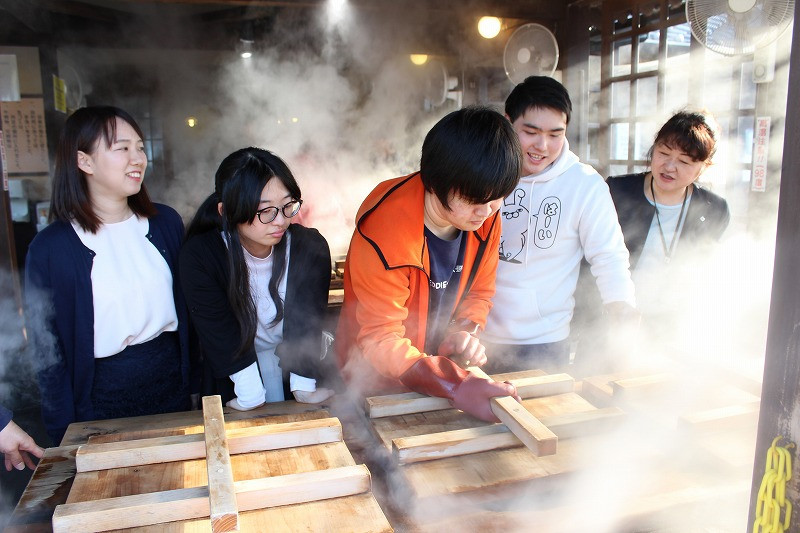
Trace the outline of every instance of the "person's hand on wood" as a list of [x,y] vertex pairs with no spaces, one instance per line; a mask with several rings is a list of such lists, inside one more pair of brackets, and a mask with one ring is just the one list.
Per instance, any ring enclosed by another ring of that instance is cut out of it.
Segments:
[[484,346],[477,337],[478,327],[475,323],[470,322],[462,326],[458,325],[458,329],[450,328],[439,346],[437,351],[437,355],[448,357],[463,367],[471,366],[482,367],[487,361]]
[[319,404],[331,398],[336,393],[331,389],[320,387],[313,391],[309,391],[297,390],[293,391],[294,398],[297,402],[311,404]]
[[22,471],[26,465],[32,470],[36,469],[36,464],[30,455],[41,458],[45,450],[37,445],[33,439],[28,434],[11,420],[0,432],[0,453],[4,454],[5,467],[7,471],[11,471],[12,467]]
[[265,402],[261,402],[260,404],[254,405],[251,407],[245,407],[239,403],[238,398],[234,398],[226,403],[226,406],[239,411],[248,411],[264,405]]

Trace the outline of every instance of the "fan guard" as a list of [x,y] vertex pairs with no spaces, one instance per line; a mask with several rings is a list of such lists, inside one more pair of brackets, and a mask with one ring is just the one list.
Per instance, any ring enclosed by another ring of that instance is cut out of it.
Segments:
[[535,23],[527,23],[516,29],[507,42],[504,50],[503,59],[505,70],[509,79],[516,84],[522,83],[527,76],[538,75],[551,76],[555,73],[559,56],[559,51],[556,39],[552,32],[542,25]]
[[729,56],[753,53],[757,49],[765,46],[777,39],[792,21],[794,12],[794,0],[686,0],[686,15],[692,33],[697,40],[712,51]]

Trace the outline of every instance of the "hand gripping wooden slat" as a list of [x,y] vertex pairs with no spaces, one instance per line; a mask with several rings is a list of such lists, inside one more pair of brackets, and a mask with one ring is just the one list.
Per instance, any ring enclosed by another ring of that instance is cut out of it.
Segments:
[[232,468],[225,430],[221,399],[219,395],[203,397],[204,434],[206,447],[206,461],[208,477],[208,494],[211,524],[213,533],[222,533],[239,529],[238,512],[234,484]]
[[[392,439],[393,454],[400,464],[405,464],[493,450],[521,446],[522,442],[504,424],[493,425]],[[541,423],[548,427],[560,439],[573,437],[595,433],[612,427],[623,418],[624,412],[615,407],[555,415],[541,418]]]
[[[423,395],[413,392],[399,394],[369,397],[365,400],[365,409],[369,418],[379,418],[448,409],[452,407],[447,399]],[[534,376],[509,380],[516,386],[519,396],[524,399],[567,393],[574,391],[574,379],[567,374],[555,374],[551,375]]]
[[[201,432],[197,434],[181,435],[96,444],[88,444],[80,446],[76,455],[77,472],[80,472],[206,458],[205,437]],[[231,455],[341,441],[343,436],[340,422],[335,418],[325,418],[305,421],[266,425],[227,430],[228,449]]]
[[[204,486],[59,505],[53,516],[53,533],[90,533],[158,524],[168,522],[209,517],[211,512],[208,487]],[[238,507],[242,512],[257,509],[302,503],[359,494],[370,490],[371,483],[369,471],[363,464],[317,471],[241,481],[234,484]]]
[[[491,410],[500,421],[505,424],[512,433],[529,449],[537,456],[554,455],[557,450],[557,436],[528,411],[517,400],[510,396],[491,398],[490,403]],[[486,379],[492,379],[477,367],[471,367],[467,369],[479,377]]]

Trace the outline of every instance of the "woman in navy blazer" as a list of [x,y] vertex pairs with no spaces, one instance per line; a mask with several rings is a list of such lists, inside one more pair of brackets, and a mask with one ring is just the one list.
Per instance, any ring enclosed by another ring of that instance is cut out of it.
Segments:
[[42,400],[43,421],[54,445],[58,445],[71,422],[170,412],[189,408],[188,379],[188,321],[177,278],[177,258],[184,234],[181,217],[170,207],[152,203],[142,182],[147,164],[141,130],[131,115],[115,107],[101,106],[81,108],[68,118],[59,141],[51,199],[51,224],[39,233],[30,245],[26,260],[26,324],[37,367]]

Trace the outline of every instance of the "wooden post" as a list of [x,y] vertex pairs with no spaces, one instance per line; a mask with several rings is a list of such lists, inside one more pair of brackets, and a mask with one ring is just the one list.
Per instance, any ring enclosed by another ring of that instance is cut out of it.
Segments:
[[[528,411],[514,398],[510,396],[493,398],[490,400],[491,410],[500,421],[505,424],[514,435],[537,456],[552,455],[557,452],[557,436]],[[492,379],[477,367],[471,367],[467,369],[480,378]]]
[[238,513],[231,462],[226,437],[221,399],[219,395],[203,397],[204,432],[206,447],[206,460],[208,476],[208,492],[212,533],[222,533],[239,529]]

